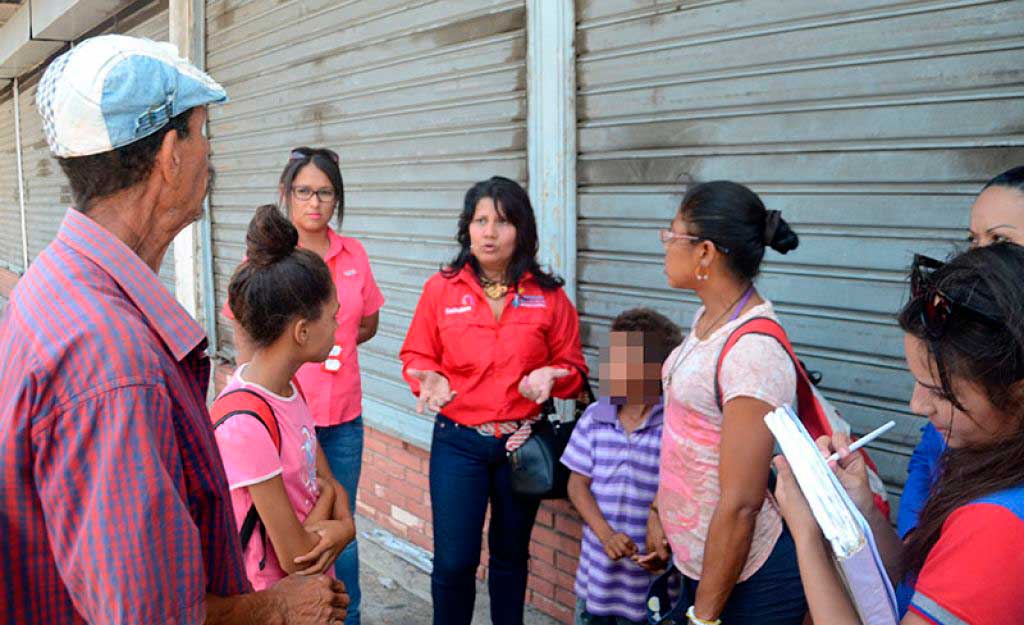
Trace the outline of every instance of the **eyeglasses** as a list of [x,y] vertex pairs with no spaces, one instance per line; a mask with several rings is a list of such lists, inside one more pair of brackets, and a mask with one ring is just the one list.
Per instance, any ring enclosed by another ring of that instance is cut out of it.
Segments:
[[340,160],[337,153],[327,148],[311,148],[302,146],[302,147],[293,148],[290,153],[289,161],[309,158],[316,155],[322,155],[327,157],[336,164],[339,164]]
[[921,254],[915,254],[911,268],[910,278],[911,296],[915,299],[923,299],[922,320],[926,332],[930,338],[937,339],[942,337],[951,319],[955,316],[963,314],[987,324],[1002,327],[1003,320],[980,307],[969,299],[963,300],[953,297],[939,289],[932,279],[934,272],[947,264]]
[[677,233],[669,229],[661,229],[659,232],[661,244],[666,247],[672,242],[676,240],[683,240],[692,242],[709,241],[720,251],[725,254],[729,254],[729,248],[722,246],[707,238],[689,234]]
[[335,198],[335,194],[334,190],[325,188],[315,190],[309,187],[302,186],[292,188],[292,192],[297,199],[305,201],[310,199],[315,195],[320,202],[327,203],[333,202]]

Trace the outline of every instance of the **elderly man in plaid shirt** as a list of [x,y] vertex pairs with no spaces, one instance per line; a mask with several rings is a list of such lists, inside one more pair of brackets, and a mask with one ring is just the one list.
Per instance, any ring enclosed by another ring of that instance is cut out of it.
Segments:
[[226,481],[205,404],[210,365],[203,331],[158,281],[157,268],[176,234],[199,217],[209,183],[208,142],[203,134],[207,105],[227,100],[223,87],[182,59],[169,44],[113,35],[88,39],[51,63],[40,83],[36,97],[49,145],[69,180],[74,199],[55,239],[35,260],[14,291],[0,326],[0,532],[8,551],[0,561],[0,622],[43,624],[342,623],[348,601],[341,583],[323,576],[289,577],[270,590],[253,594],[246,579]]

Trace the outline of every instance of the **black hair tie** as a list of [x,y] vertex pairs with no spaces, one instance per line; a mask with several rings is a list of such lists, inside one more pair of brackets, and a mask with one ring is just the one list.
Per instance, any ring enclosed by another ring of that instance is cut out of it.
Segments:
[[765,246],[771,246],[781,221],[781,211],[777,210],[768,210],[767,213],[763,242]]

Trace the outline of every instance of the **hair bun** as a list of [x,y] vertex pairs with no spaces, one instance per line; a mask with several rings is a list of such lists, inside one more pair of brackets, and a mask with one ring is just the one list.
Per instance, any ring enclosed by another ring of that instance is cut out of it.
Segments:
[[781,254],[785,254],[792,250],[797,248],[799,244],[799,238],[789,225],[782,217],[780,211],[774,210],[769,210],[768,215],[765,233],[765,244]]
[[288,257],[295,251],[299,239],[297,229],[281,212],[276,205],[269,204],[258,207],[249,225],[246,236],[246,254],[249,262],[258,266],[264,266],[276,263]]

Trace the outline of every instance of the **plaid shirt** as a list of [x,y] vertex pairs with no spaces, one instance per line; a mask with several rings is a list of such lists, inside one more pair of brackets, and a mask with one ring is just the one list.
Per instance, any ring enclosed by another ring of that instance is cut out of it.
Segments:
[[201,623],[205,617],[205,594],[232,595],[248,590],[225,477],[205,406],[209,369],[204,333],[164,288],[153,271],[121,241],[80,212],[69,210],[55,241],[40,254],[15,289],[0,326],[0,534],[8,552],[0,560],[0,622],[57,625],[87,622],[109,624]]

